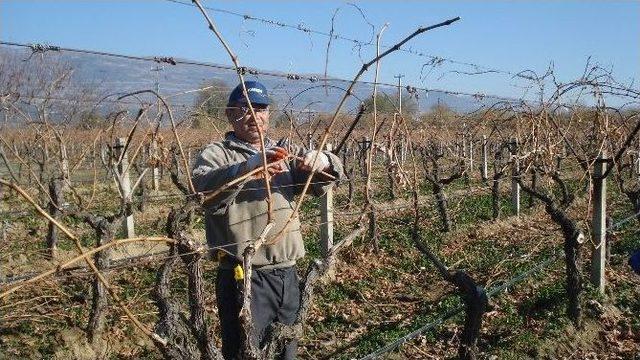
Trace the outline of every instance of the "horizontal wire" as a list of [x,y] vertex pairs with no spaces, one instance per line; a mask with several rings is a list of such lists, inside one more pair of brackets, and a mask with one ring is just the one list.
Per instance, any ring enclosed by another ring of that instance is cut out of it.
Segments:
[[[397,348],[408,341],[438,326],[465,309],[463,304],[448,311],[435,320],[386,345],[372,352],[365,356],[360,358],[360,360],[369,360],[377,358]],[[511,278],[504,283],[493,287],[487,291],[487,296],[491,297],[503,291],[517,283],[527,278],[533,274],[547,267],[560,258],[561,254],[557,255],[554,254],[540,262],[528,270],[521,273]]]
[[609,232],[615,230],[622,225],[634,219],[637,219],[640,215],[640,211],[623,219],[622,219],[606,228],[605,232]]
[[[297,80],[306,79],[314,83],[320,81],[336,81],[346,83],[350,83],[354,81],[332,76],[323,77],[294,74],[290,74],[253,69],[241,68],[240,72],[248,72],[254,75],[263,75],[273,77],[285,78],[289,80]],[[414,89],[426,92],[438,92],[450,95],[467,96],[479,99],[488,98],[507,102],[522,103],[523,99],[519,99],[496,95],[481,93],[473,93],[441,89],[410,86]],[[69,48],[54,46],[51,51],[62,51],[120,58],[132,60],[136,60],[154,62],[158,63],[157,57],[147,57],[127,55],[101,51]],[[219,65],[210,63],[182,60],[174,60],[175,64],[190,65],[208,67],[217,69],[237,72],[236,68],[232,66]],[[0,41],[0,45],[6,45],[32,49],[36,45],[4,41]],[[360,81],[356,83],[389,87],[397,89],[397,85],[383,82]]]
[[[302,24],[295,25],[289,24],[273,19],[269,19],[236,12],[219,8],[204,6],[205,9],[220,13],[236,16],[248,20],[256,21],[265,24],[281,27],[331,38],[352,43],[358,46],[376,46],[371,42],[366,42],[338,34],[334,32],[329,33],[301,25]],[[429,59],[431,65],[436,66],[444,62],[453,64],[466,66],[474,68],[477,72],[488,73],[498,73],[508,75],[514,77],[519,77],[528,80],[534,80],[532,77],[506,70],[499,69],[477,64],[429,54],[416,50],[411,49],[399,48],[398,51]],[[178,0],[164,0],[168,2],[189,6],[195,6],[194,4],[183,2]],[[393,47],[380,43],[380,47],[384,49],[389,49]]]
[[[73,95],[69,95],[68,97],[58,96],[53,96],[43,97],[31,95],[27,95],[28,99],[32,99],[46,101],[54,100],[62,102],[66,102],[90,104],[98,105],[104,103],[113,104],[136,105],[150,105],[150,103],[144,103],[128,100],[124,100],[106,99],[102,98],[93,100],[85,99],[80,99]],[[273,108],[269,111],[278,113],[283,112],[290,112],[308,115],[310,110],[312,110],[311,114],[316,114],[317,110],[313,110],[306,108],[292,108],[288,107],[285,109]],[[193,103],[170,103],[169,105],[173,108],[177,107],[185,109],[188,108],[194,113],[198,113],[198,106]],[[225,106],[206,106],[206,110],[224,110],[228,108]],[[378,114],[396,114],[392,111],[378,111]],[[170,95],[162,96],[166,99],[170,98],[174,95]],[[190,91],[200,90],[204,91],[203,88],[197,88]],[[350,109],[349,112],[355,112],[357,109]],[[24,104],[27,105],[37,105],[35,104]],[[224,94],[228,94],[227,90]],[[116,93],[111,96],[117,95]]]
[[[471,193],[474,193],[480,191],[490,191],[492,187],[484,185],[472,188],[457,190],[454,192],[462,191],[467,193],[453,194],[449,194],[445,193],[447,200],[451,200],[459,198],[463,198]],[[179,193],[174,193],[170,194],[155,194],[144,195],[143,197],[147,199],[178,198],[186,199],[188,198],[200,196],[200,193],[186,195]],[[311,182],[311,185],[326,185],[333,183],[345,186],[351,181],[347,179],[342,180],[324,181]],[[255,188],[247,188],[232,190],[227,190],[228,192],[259,191],[263,191],[267,189],[264,187],[257,187]],[[2,212],[0,212],[0,215],[11,214],[16,213],[21,214],[23,213],[27,214],[31,212],[28,208],[24,210],[17,210]],[[112,199],[94,199],[93,204],[102,204],[111,203]],[[298,187],[301,184],[288,184],[286,185],[276,186],[280,188]],[[366,179],[362,178],[357,178],[352,180],[355,183],[366,183]],[[387,180],[387,177],[382,176],[380,177],[372,177],[371,180]],[[139,194],[134,199],[140,199]],[[78,181],[72,180],[71,183],[75,183]],[[202,192],[203,195],[209,192]],[[344,214],[347,215],[356,215],[354,214]],[[91,181],[87,183],[94,183]]]
[[[196,253],[200,253],[206,251],[223,250],[227,247],[236,245],[240,245],[254,241],[254,239],[247,239],[247,240],[216,246],[212,246],[206,245],[200,249],[195,251],[177,255],[174,255],[174,257],[191,255]],[[36,276],[39,272],[30,273],[11,276],[7,276],[5,280],[0,281],[0,284],[9,284],[27,280],[31,277]],[[413,208],[413,202],[399,206],[380,208],[375,209],[375,213],[382,213],[404,209]],[[114,259],[111,261],[125,262],[130,260],[148,256],[151,257],[160,254],[166,253],[166,251],[157,253],[140,255]],[[335,217],[346,216],[359,216],[364,213],[361,211],[348,213],[349,212],[341,213],[337,212],[333,214]],[[339,222],[339,220],[332,220],[334,221],[329,221],[313,223],[314,226],[319,226]],[[78,270],[79,269],[84,269],[87,267],[81,266],[77,266],[60,270],[65,272]],[[425,205],[432,205],[432,199],[426,202],[419,203],[418,206],[424,208]],[[165,257],[154,260],[164,260],[172,257]],[[61,277],[70,276],[72,275],[56,275],[56,277]],[[132,264],[131,267],[134,267],[140,264]],[[114,268],[121,266],[119,265],[113,265]],[[104,270],[111,270],[110,266]]]
[[[223,251],[230,256],[233,256],[226,248],[250,243],[255,241],[255,239],[249,239],[216,246],[211,246],[207,244],[199,244],[203,246],[198,249],[190,252],[183,253],[156,259],[154,260],[165,260],[173,258],[214,251],[219,250]],[[27,274],[23,274],[12,276],[8,276],[7,279],[0,281],[0,284],[9,284],[21,281],[26,281],[30,278],[41,273],[39,271]],[[150,254],[138,255],[130,257],[111,259],[112,261],[121,262],[125,262],[132,259],[135,259],[146,256],[153,256],[166,253],[169,251],[163,251]],[[88,268],[85,266],[78,266],[71,268],[66,268],[58,270],[64,272]],[[65,277],[69,275],[56,274],[55,277]],[[139,265],[140,264],[133,264],[132,266]],[[119,238],[113,241],[121,240]],[[108,270],[111,268],[107,268],[104,270]],[[119,264],[114,266],[120,266]]]
[[[226,253],[230,254],[225,248],[244,244],[249,243],[256,240],[254,239],[248,240],[227,244],[216,246],[211,246],[207,245],[199,249],[194,251],[167,257],[164,259],[168,259],[172,257],[177,257],[191,255],[199,253],[203,253],[207,251],[221,250],[226,252]],[[22,279],[19,281],[26,281],[30,278],[41,273],[39,272],[34,272],[33,276],[22,278],[23,275],[17,275]],[[0,282],[0,284],[14,283],[18,281],[12,281],[11,279]],[[81,268],[85,269],[84,265],[79,267],[75,267],[73,270]],[[66,271],[70,269],[60,269],[57,271]],[[114,261],[118,261],[122,259],[112,259]],[[125,257],[121,260],[127,260]],[[117,241],[118,239],[114,240]]]

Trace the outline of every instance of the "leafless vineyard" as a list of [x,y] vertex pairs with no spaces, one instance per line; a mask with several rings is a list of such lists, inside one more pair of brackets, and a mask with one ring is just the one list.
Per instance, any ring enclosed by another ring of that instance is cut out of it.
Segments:
[[[1,162],[0,315],[0,358],[28,357],[221,359],[213,286],[215,263],[204,240],[202,206],[222,192],[237,186],[251,176],[263,176],[266,190],[271,189],[265,166],[205,194],[196,192],[190,178],[192,160],[205,145],[222,138],[227,126],[221,114],[228,91],[220,82],[170,94],[155,88],[106,93],[100,83],[77,82],[75,68],[58,56],[65,54],[156,64],[171,68],[199,66],[237,74],[236,82],[246,79],[276,79],[292,89],[273,112],[271,138],[288,138],[308,148],[330,149],[342,158],[348,177],[317,201],[302,194],[295,212],[302,222],[309,254],[299,270],[303,292],[300,312],[294,326],[273,325],[268,346],[259,349],[246,342],[243,359],[270,359],[289,339],[300,339],[302,358],[418,358],[456,356],[469,360],[498,353],[501,328],[496,319],[507,319],[509,306],[534,306],[526,299],[551,281],[561,284],[557,299],[563,304],[564,326],[581,329],[600,321],[603,334],[592,348],[555,350],[547,356],[632,358],[640,351],[638,278],[626,264],[627,252],[640,247],[637,237],[640,191],[639,90],[616,81],[608,70],[587,63],[581,77],[572,82],[558,83],[552,69],[541,75],[528,70],[514,75],[529,82],[524,97],[508,99],[481,94],[450,93],[467,99],[475,108],[461,112],[439,103],[423,113],[415,109],[426,89],[397,87],[398,95],[389,95],[389,84],[377,84],[378,65],[414,37],[445,30],[457,18],[420,29],[363,64],[354,79],[340,80],[286,73],[271,73],[244,67],[197,2],[216,41],[228,51],[232,66],[200,64],[165,57],[145,58],[48,46],[4,43],[6,51],[0,61]],[[336,96],[334,111],[314,111],[302,94],[313,90]],[[270,234],[270,222],[258,239],[247,239],[243,270],[250,275],[252,256]],[[241,319],[244,335],[249,338],[252,314],[245,295]],[[625,307],[615,302],[621,288],[633,299]],[[550,318],[526,318],[526,326],[543,326]],[[425,71],[436,69],[447,59],[430,59]],[[376,72],[374,82],[359,81],[364,72]],[[371,92],[360,98],[356,89],[369,84]],[[426,337],[446,325],[443,337]],[[617,253],[610,250],[617,242],[627,244]],[[529,291],[511,292],[526,281]],[[536,101],[523,98],[530,93],[538,94]],[[245,294],[250,294],[250,282],[245,282]],[[315,181],[309,176],[305,190]]]

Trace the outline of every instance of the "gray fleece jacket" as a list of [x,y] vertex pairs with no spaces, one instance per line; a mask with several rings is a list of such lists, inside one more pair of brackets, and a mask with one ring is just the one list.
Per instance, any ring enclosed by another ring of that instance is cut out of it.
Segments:
[[[205,221],[207,242],[210,247],[218,247],[226,255],[219,265],[227,268],[243,258],[243,252],[249,243],[254,241],[262,232],[267,223],[267,208],[268,199],[264,179],[247,178],[248,179],[224,191],[205,206]],[[259,151],[236,137],[230,131],[224,141],[209,144],[199,155],[195,161],[192,176],[193,183],[197,191],[215,190],[230,181],[246,173],[245,166],[247,159]],[[294,197],[300,194],[309,173],[298,170],[296,159],[286,163],[287,170],[272,177],[271,182],[274,226],[267,237],[266,243],[282,230],[296,206]],[[296,216],[279,241],[272,245],[264,245],[259,248],[253,259],[253,265],[265,268],[280,268],[294,265],[296,260],[304,256],[305,252],[298,219]],[[304,149],[283,140],[276,142],[265,138],[265,147],[280,146],[287,149],[290,154],[304,155]],[[330,152],[323,151],[329,158],[332,173],[338,180],[345,177],[340,159]],[[313,179],[312,191],[317,196],[323,195],[333,182],[317,183],[319,179]]]

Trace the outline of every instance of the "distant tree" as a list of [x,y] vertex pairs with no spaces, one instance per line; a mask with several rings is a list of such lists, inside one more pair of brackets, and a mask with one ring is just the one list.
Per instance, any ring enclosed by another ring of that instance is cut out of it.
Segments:
[[[378,93],[376,100],[377,110],[378,114],[391,114],[396,112],[399,107],[397,94]],[[418,113],[418,103],[416,99],[408,95],[402,95],[402,114],[410,118],[414,116]],[[364,102],[366,108],[365,113],[368,114],[373,113],[373,97],[368,97]]]
[[270,96],[271,104],[269,105],[270,111],[270,127],[276,129],[289,129],[291,121],[290,117],[292,117],[284,112],[288,110],[281,110],[279,105],[276,99]]
[[224,129],[227,125],[225,114],[224,114],[228,99],[229,94],[231,90],[227,83],[220,79],[213,79],[202,84],[201,88],[207,89],[200,91],[195,101],[193,110],[194,116],[192,127],[200,129],[209,128],[213,126]]
[[79,119],[76,124],[77,129],[87,130],[103,128],[107,122],[104,116],[97,111],[93,110],[94,111],[84,111],[80,114]]
[[436,128],[443,129],[445,128],[454,129],[462,124],[458,124],[460,116],[452,109],[445,103],[439,102],[431,106],[427,112],[422,113],[421,118],[422,123]]

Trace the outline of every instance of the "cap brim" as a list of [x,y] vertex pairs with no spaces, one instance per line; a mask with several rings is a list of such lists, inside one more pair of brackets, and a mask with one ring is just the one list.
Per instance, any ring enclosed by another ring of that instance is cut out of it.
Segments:
[[[250,92],[249,96],[249,100],[250,98],[252,104],[261,105],[269,105],[271,104],[271,100],[267,97],[258,95]],[[244,97],[240,102],[245,104],[248,103]]]

